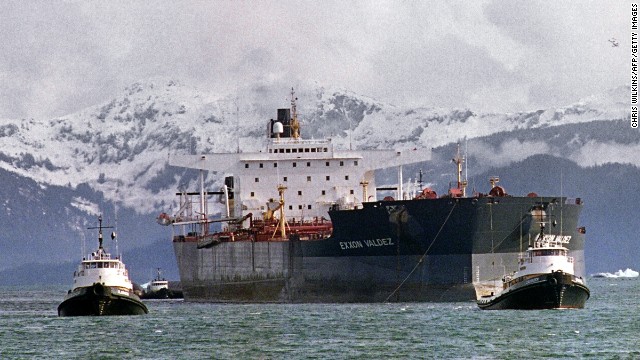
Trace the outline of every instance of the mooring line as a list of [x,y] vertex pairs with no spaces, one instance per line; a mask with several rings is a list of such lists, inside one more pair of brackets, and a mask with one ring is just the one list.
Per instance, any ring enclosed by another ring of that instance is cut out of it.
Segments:
[[384,301],[388,303],[390,298],[397,293],[397,292],[404,284],[408,279],[415,271],[420,264],[422,263],[428,252],[432,246],[435,242],[445,225],[448,221],[451,215],[457,204],[457,201],[455,201],[450,211],[442,225],[434,238],[428,247],[425,252],[418,261],[412,270],[398,286]]

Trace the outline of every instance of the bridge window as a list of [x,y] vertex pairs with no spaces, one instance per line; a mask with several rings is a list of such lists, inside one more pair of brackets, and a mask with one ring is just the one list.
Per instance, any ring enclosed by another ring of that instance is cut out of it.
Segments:
[[249,168],[249,164],[247,162],[245,165],[245,168]]
[[259,166],[259,168],[263,168],[263,163],[260,163]]
[[307,176],[307,182],[311,182],[311,176]]

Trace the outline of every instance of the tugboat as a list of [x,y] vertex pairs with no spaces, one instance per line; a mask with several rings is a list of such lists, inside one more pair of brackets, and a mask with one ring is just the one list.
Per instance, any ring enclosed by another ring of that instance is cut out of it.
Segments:
[[144,291],[141,297],[143,299],[174,299],[183,297],[182,292],[169,289],[169,283],[166,279],[161,277],[161,273],[160,268],[157,268],[157,277],[150,282],[144,287]]
[[[134,292],[126,267],[119,257],[112,259],[110,254],[103,248],[103,228],[111,228],[102,226],[102,217],[98,216],[99,246],[98,250],[92,253],[90,257],[84,258],[74,273],[73,289],[69,290],[64,300],[58,307],[58,316],[92,316],[115,315],[138,315],[148,313],[148,309]],[[116,234],[112,231],[111,237],[115,240]]]
[[[481,297],[476,304],[482,309],[488,310],[509,309],[562,309],[571,308],[582,309],[591,294],[583,278],[574,275],[574,259],[568,255],[568,249],[564,245],[569,243],[571,236],[555,235],[544,234],[544,223],[540,222],[541,230],[532,245],[528,246],[525,254],[519,258],[518,270],[510,275],[505,275],[502,279],[502,289],[499,293]],[[543,214],[545,210],[538,210]]]

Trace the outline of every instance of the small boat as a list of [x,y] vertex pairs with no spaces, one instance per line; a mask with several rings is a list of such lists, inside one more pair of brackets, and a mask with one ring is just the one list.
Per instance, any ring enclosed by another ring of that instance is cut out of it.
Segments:
[[161,273],[160,268],[157,268],[157,275],[155,279],[154,279],[145,286],[141,298],[146,299],[171,299],[182,298],[183,296],[181,291],[178,291],[169,289],[169,283],[166,279],[161,277]]
[[542,224],[540,233],[526,251],[524,256],[519,257],[518,270],[510,275],[505,275],[502,279],[502,289],[499,293],[481,297],[476,304],[482,309],[490,310],[505,309],[548,309],[583,308],[590,295],[590,291],[586,285],[584,279],[574,274],[574,259],[568,255],[568,249],[564,246],[569,242],[570,236],[544,234],[544,227]]
[[[74,273],[73,289],[69,290],[63,301],[58,307],[58,316],[91,316],[114,315],[136,315],[149,313],[147,307],[134,292],[125,264],[117,257],[112,259],[110,254],[103,248],[103,228],[110,228],[102,226],[102,216],[98,218],[99,223],[98,250],[92,253],[88,258],[84,258]],[[115,240],[115,232],[110,236]]]

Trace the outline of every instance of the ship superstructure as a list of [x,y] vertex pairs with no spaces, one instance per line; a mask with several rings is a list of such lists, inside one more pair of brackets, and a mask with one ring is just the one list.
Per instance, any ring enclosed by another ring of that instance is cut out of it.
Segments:
[[[377,200],[374,170],[429,160],[431,152],[411,150],[404,151],[388,150],[336,150],[330,139],[308,140],[300,138],[300,127],[296,107],[296,99],[292,89],[291,108],[278,110],[277,120],[269,120],[266,130],[267,143],[265,151],[198,155],[174,156],[170,158],[170,165],[216,172],[220,174],[234,174],[225,178],[225,187],[222,191],[228,193],[228,218],[240,219],[250,214],[255,218],[269,212],[273,199],[278,197],[277,186],[286,188],[284,210],[287,221],[299,221],[327,218],[328,210],[337,203],[343,208],[356,208],[364,202]],[[397,197],[401,199],[403,191],[401,187],[397,189]]]

